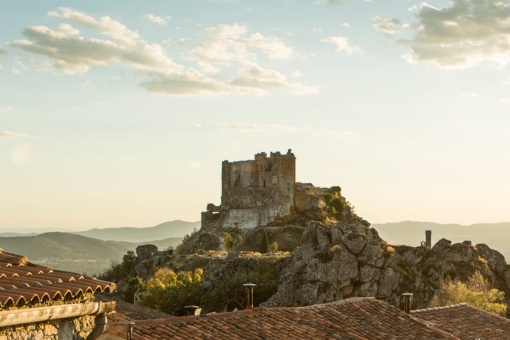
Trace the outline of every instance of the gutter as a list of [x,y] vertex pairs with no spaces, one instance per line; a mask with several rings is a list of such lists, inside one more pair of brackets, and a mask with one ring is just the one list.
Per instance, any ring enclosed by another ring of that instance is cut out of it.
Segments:
[[78,317],[88,315],[97,315],[112,312],[115,308],[115,302],[88,302],[90,303],[69,304],[41,307],[3,311],[0,312],[0,327],[14,326],[32,323],[42,322],[52,320],[64,319]]

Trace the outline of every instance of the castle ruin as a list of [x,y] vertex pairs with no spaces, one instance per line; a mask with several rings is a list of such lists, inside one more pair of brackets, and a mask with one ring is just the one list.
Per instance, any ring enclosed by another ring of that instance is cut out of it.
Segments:
[[285,155],[279,152],[271,153],[269,157],[264,152],[256,154],[254,160],[231,162],[225,160],[222,164],[222,188],[221,205],[217,206],[211,203],[207,205],[207,211],[201,213],[202,228],[218,227],[223,228],[235,227],[242,228],[253,228],[266,225],[276,220],[281,219],[292,214],[295,206],[295,166],[296,158],[290,149]]

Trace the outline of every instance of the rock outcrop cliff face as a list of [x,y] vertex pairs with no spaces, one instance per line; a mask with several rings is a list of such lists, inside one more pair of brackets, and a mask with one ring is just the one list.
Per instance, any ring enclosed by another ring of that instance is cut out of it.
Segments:
[[510,280],[510,269],[502,255],[484,244],[473,246],[468,242],[452,245],[450,241],[443,239],[438,242],[430,249],[425,247],[391,246],[380,238],[376,230],[367,226],[361,220],[355,219],[348,223],[338,223],[328,226],[312,221],[303,234],[301,247],[294,252],[280,275],[280,284],[277,293],[263,305],[268,306],[288,306],[317,304],[357,296],[374,296],[399,306],[401,293],[410,292],[414,294],[413,307],[426,305],[432,298],[442,282],[446,278],[466,280],[478,271],[497,288],[508,293]]

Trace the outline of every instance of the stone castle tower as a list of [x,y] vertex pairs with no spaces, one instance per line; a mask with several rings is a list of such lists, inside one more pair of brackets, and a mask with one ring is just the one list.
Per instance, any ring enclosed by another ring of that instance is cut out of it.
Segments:
[[202,227],[228,227],[251,228],[266,225],[275,220],[289,215],[294,211],[295,197],[295,157],[289,148],[288,153],[283,155],[279,152],[271,153],[269,157],[264,152],[255,155],[255,160],[233,162],[223,161],[222,166],[222,188],[221,205],[208,204],[207,211],[202,213]]

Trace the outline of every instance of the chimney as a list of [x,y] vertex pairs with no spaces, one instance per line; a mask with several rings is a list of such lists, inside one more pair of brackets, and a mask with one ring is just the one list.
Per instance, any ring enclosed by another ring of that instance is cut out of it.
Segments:
[[404,298],[404,313],[405,311],[408,315],[410,313],[411,307],[411,301],[413,294],[411,293],[405,293],[403,294],[402,294]]
[[426,248],[431,248],[431,239],[432,231],[430,230],[426,230]]
[[252,309],[253,307],[253,288],[257,285],[250,283],[248,283],[243,285],[245,287],[246,299],[246,309]]
[[128,322],[124,324],[127,325],[127,340],[132,340],[133,332],[133,326],[136,324],[133,322]]
[[200,315],[201,311],[201,309],[199,306],[193,305],[189,305],[184,307],[186,312],[186,315],[190,316],[191,315]]

